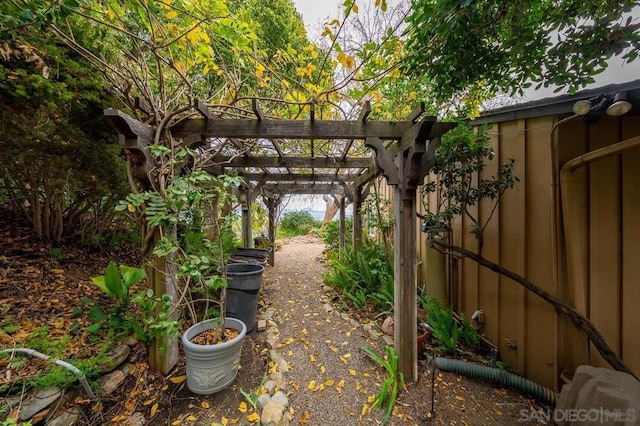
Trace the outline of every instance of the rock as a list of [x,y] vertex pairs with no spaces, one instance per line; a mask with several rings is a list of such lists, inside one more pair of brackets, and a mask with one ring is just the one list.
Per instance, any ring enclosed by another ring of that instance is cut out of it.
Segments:
[[275,381],[278,388],[285,389],[286,387],[285,377],[283,373],[281,372],[275,372],[270,375],[271,379]]
[[45,425],[50,426],[68,426],[72,425],[79,420],[82,413],[82,409],[77,406],[73,406],[58,416],[54,418]]
[[146,420],[144,416],[141,412],[134,412],[133,414],[129,416],[127,420],[124,424],[127,426],[144,426],[147,424]]
[[360,322],[352,318],[349,321],[352,326],[357,328],[361,326]]
[[267,340],[267,344],[270,349],[275,349],[277,345],[279,338],[279,330],[275,327],[274,327],[269,330]]
[[331,312],[335,310],[334,309],[333,306],[327,303],[326,303],[322,305],[323,309],[327,312]]
[[62,395],[62,390],[57,388],[47,389],[36,392],[33,396],[28,399],[21,410],[19,416],[20,420],[25,421],[29,419],[41,411],[48,407]]
[[268,393],[264,393],[266,394],[263,394],[258,397],[257,404],[260,409],[264,409],[264,408],[271,398],[269,394]]
[[394,338],[391,336],[387,335],[383,335],[383,340],[385,341],[385,345],[393,346],[394,344]]
[[382,324],[381,329],[385,334],[393,336],[394,334],[394,321],[393,317],[388,316],[390,317],[386,317]]
[[268,310],[262,314],[260,318],[267,321],[272,319],[275,313],[276,312],[272,309],[270,309]]
[[[627,373],[604,368],[581,365],[577,369],[572,382],[563,387],[554,414],[554,419],[559,425],[572,424],[570,417],[572,412],[585,415],[587,422],[580,422],[581,425],[593,425],[619,421],[625,424],[636,424],[630,421],[629,414],[633,412],[635,420],[640,412],[640,382]],[[604,420],[601,416],[607,416]]]
[[265,406],[262,412],[261,417],[261,426],[283,426],[283,417],[285,409],[283,405],[272,400],[270,400]]
[[99,365],[97,367],[99,371],[99,374],[105,374],[115,370],[117,368],[127,359],[130,353],[130,349],[128,345],[120,345],[104,356],[105,360]]
[[123,371],[119,370],[115,370],[103,376],[99,379],[101,388],[100,395],[104,397],[109,395],[113,393],[124,382],[126,375]]
[[274,401],[281,404],[286,408],[289,406],[289,402],[287,397],[284,392],[280,391],[278,391],[270,398]]
[[258,320],[257,325],[257,331],[260,332],[265,331],[267,327],[267,321],[265,320]]
[[270,394],[271,394],[276,387],[277,386],[277,382],[274,380],[268,380],[264,385],[265,390]]
[[50,410],[50,408],[46,408],[33,416],[29,419],[30,424],[37,424],[44,420],[49,414]]

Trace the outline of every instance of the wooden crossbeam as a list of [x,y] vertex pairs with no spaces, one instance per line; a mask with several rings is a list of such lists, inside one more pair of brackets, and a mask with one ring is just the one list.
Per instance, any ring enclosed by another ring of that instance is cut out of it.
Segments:
[[252,167],[260,168],[260,167],[283,168],[289,167],[295,168],[367,168],[373,165],[373,158],[348,158],[342,161],[336,157],[318,157],[314,158],[304,157],[250,157],[246,158],[241,156],[233,157],[221,156],[217,156],[210,159],[209,163],[215,166],[221,166],[227,168]]
[[344,193],[344,189],[341,185],[333,184],[266,184],[260,187],[264,192],[272,192],[286,194],[335,194],[340,195]]
[[249,181],[274,182],[351,182],[360,177],[360,175],[356,174],[305,174],[271,173],[267,174],[255,173],[241,173],[238,175]]
[[195,133],[210,137],[281,139],[364,139],[368,137],[377,137],[383,140],[393,139],[398,141],[414,124],[410,121],[391,122],[377,121],[339,121],[317,120],[312,122],[308,120],[284,120],[264,119],[260,120],[242,119],[216,119],[207,120],[201,119],[186,119],[172,128],[173,137],[183,137]]
[[439,137],[451,129],[456,127],[457,123],[447,122],[436,122],[436,117],[429,117],[421,122],[414,125],[402,138],[400,142],[389,148],[389,153],[393,156],[405,151],[413,146],[416,141],[423,141]]

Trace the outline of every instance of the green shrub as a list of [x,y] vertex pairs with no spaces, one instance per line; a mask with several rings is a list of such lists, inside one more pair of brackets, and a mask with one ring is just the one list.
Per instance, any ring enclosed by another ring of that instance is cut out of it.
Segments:
[[[326,244],[328,249],[332,251],[336,251],[339,249],[340,231],[340,224],[339,220],[335,220],[324,225],[323,229],[320,233],[324,243]],[[351,232],[353,220],[349,217],[350,218],[345,218],[345,228],[347,232],[345,234],[345,245],[347,246],[352,245],[352,232]]]
[[316,220],[309,211],[294,211],[285,213],[278,223],[278,235],[281,237],[288,237],[308,234],[311,230],[320,226],[320,221]]

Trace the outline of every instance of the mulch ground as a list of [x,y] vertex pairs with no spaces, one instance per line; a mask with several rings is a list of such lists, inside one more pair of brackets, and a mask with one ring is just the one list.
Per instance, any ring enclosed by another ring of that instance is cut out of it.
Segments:
[[[267,267],[261,292],[260,313],[272,310],[280,335],[277,352],[287,360],[290,371],[286,373],[286,390],[294,418],[292,423],[302,425],[358,425],[381,424],[382,412],[367,409],[372,396],[376,394],[384,377],[383,371],[360,350],[368,346],[382,354],[384,343],[382,339],[374,340],[355,322],[371,321],[361,312],[353,312],[341,304],[339,298],[323,290],[322,242],[315,237],[305,236],[286,240],[276,255],[276,267]],[[85,330],[92,323],[86,316],[93,303],[108,309],[111,302],[91,281],[91,277],[103,274],[105,267],[111,260],[133,266],[140,264],[137,246],[129,244],[93,249],[71,246],[56,250],[32,238],[28,225],[1,211],[0,219],[0,349],[20,346],[37,330],[47,327],[49,340],[69,335],[70,341],[63,358],[71,362],[90,356],[98,345]],[[245,338],[238,377],[230,387],[213,395],[203,396],[193,394],[186,389],[183,359],[168,376],[148,370],[145,345],[135,344],[129,359],[130,373],[120,390],[98,402],[89,401],[81,392],[69,405],[80,404],[84,409],[83,424],[129,424],[138,412],[149,425],[165,425],[258,424],[247,420],[256,411],[250,402],[257,393],[270,367],[266,333],[254,331]],[[497,425],[526,424],[520,412],[546,408],[516,392],[447,372],[436,372],[433,391],[431,371],[424,359],[419,366],[418,383],[408,383],[400,396],[390,425],[448,424],[455,425]],[[0,358],[0,384],[11,382],[14,395],[26,378],[35,376],[45,367],[44,362],[33,360],[15,370]],[[328,313],[324,306],[326,300],[337,309]]]

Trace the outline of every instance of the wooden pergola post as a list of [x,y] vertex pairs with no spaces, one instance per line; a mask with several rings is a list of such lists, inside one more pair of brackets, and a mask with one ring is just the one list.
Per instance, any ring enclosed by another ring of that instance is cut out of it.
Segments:
[[[107,110],[104,116],[119,130],[120,142],[129,158],[130,170],[132,176],[145,188],[153,187],[154,183],[149,180],[154,175],[150,172],[156,167],[149,153],[148,148],[153,142],[155,129],[119,111]],[[151,263],[146,268],[148,287],[153,290],[156,296],[169,295],[171,302],[170,311],[173,312],[171,319],[176,321],[180,314],[175,305],[177,298],[177,292],[175,280],[175,272],[168,257],[162,257],[154,256],[152,252],[155,246],[160,240],[162,234],[167,235],[172,230],[166,229],[161,233],[160,227],[150,228],[146,223],[142,223],[143,248],[143,257]],[[167,374],[177,363],[179,356],[178,338],[168,342],[155,339],[151,343],[149,349],[149,362],[150,368]]]
[[278,206],[280,203],[281,199],[279,198],[266,197],[265,200],[267,205],[268,211],[268,238],[271,246],[271,250],[268,256],[268,261],[269,265],[274,266],[275,260],[275,246],[276,224],[276,215]]
[[416,233],[416,209],[417,187],[422,184],[434,161],[435,149],[439,144],[439,136],[453,126],[436,126],[436,117],[428,117],[423,121],[416,124],[405,132],[397,145],[387,150],[378,138],[367,138],[364,144],[375,151],[377,167],[386,178],[388,184],[394,186],[394,213],[395,217],[394,232],[394,344],[398,359],[398,367],[407,380],[416,381],[418,377],[417,346],[417,318],[416,249],[417,240]]
[[341,195],[339,202],[339,241],[339,247],[342,251],[345,247],[345,234],[346,230],[345,219],[345,197]]
[[353,196],[353,218],[352,223],[353,249],[359,249],[362,243],[363,231],[362,216],[360,212],[363,203],[369,192],[369,187],[364,188],[361,186],[355,186],[352,192]]
[[252,231],[251,208],[252,200],[250,187],[245,189],[243,188],[241,191],[240,204],[241,202],[241,214],[242,224],[241,228],[242,240],[243,247],[252,247]]

